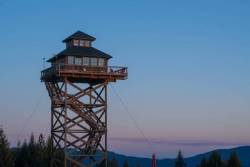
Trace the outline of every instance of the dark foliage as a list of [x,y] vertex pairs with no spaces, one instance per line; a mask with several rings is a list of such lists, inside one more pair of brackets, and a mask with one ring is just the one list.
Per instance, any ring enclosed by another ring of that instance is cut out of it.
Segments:
[[123,166],[124,167],[129,167],[129,164],[127,160],[125,160]]
[[111,167],[119,167],[118,161],[117,161],[115,157],[113,157],[111,161]]
[[[22,143],[18,142],[18,147],[12,150],[15,158],[14,163],[15,163],[15,167],[49,167],[51,162],[51,140],[50,136],[46,141],[41,133],[38,139],[39,140],[35,140],[34,135],[32,134],[28,143],[25,141],[21,144]],[[57,164],[54,166],[62,166],[64,161],[63,160],[63,152],[61,151],[55,151],[55,156],[57,157],[54,163]]]
[[39,137],[38,141],[36,141],[33,134],[32,134],[28,144],[25,140],[23,143],[24,144],[18,144],[18,147],[13,150],[15,157],[15,166],[22,167],[35,167],[33,166],[40,167],[48,167],[50,163],[49,154],[50,141],[45,142],[45,140],[42,134]]
[[0,128],[0,167],[12,167],[14,166],[12,153],[9,147],[9,143],[6,137],[2,128]]
[[186,164],[185,164],[183,156],[181,151],[179,151],[175,162],[175,167],[186,167]]
[[212,153],[208,159],[204,158],[206,157],[203,158],[198,166],[199,167],[241,167],[241,164],[239,159],[236,153],[237,152],[232,152],[232,153],[229,159],[225,162],[221,159],[220,154],[217,152],[216,151],[212,152]]
[[224,165],[224,164],[219,153],[215,151],[213,152],[212,153],[209,158],[208,165],[210,167],[223,167]]
[[232,152],[232,154],[230,156],[229,161],[228,159],[226,167],[241,167],[241,163],[238,157],[236,152]]
[[[0,167],[49,167],[51,163],[51,146],[52,142],[50,136],[46,141],[41,133],[37,141],[32,133],[30,139],[30,140],[22,143],[19,141],[16,148],[10,149],[8,141],[3,131],[0,127]],[[242,167],[239,159],[236,152],[232,152],[228,160],[224,162],[221,158],[220,154],[214,150],[208,158],[203,158],[200,163],[197,167]],[[64,155],[62,151],[54,150],[54,155],[56,158],[54,162],[55,166],[63,166],[64,160]],[[180,150],[175,162],[175,167],[186,167],[185,160]],[[119,167],[119,163],[114,156],[111,161],[109,160],[107,161],[108,167]],[[104,160],[101,164],[97,165],[97,167],[106,167],[106,163]],[[123,167],[129,167],[129,162],[125,159]],[[136,167],[140,167],[140,164],[137,164]]]
[[197,166],[199,167],[209,167],[208,162],[208,161],[205,157],[201,160],[200,165]]

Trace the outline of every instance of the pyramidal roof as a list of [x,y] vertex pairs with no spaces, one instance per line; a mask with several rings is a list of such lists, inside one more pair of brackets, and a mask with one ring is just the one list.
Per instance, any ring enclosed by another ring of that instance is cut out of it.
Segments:
[[104,58],[108,59],[112,58],[112,56],[97,49],[92,47],[69,47],[71,48],[66,48],[66,49],[57,54],[53,57],[46,61],[48,62],[52,62],[62,57],[69,56],[85,57],[89,57]]
[[76,32],[65,39],[64,38],[63,42],[67,42],[73,39],[80,39],[85,40],[94,41],[96,38],[89,35],[83,32],[79,31]]

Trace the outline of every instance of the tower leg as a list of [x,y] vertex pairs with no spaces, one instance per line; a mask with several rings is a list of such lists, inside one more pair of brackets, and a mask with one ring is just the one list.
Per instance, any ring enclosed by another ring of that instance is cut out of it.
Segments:
[[51,142],[52,140],[51,149],[51,167],[93,167],[104,161],[107,167],[107,82],[91,84],[82,84],[73,83],[66,79],[62,82],[47,82],[45,83],[51,99]]

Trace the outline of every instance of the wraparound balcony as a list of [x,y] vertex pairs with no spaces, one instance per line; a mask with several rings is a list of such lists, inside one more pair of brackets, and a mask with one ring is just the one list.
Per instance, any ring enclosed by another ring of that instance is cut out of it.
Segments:
[[46,69],[41,72],[41,80],[47,82],[59,81],[64,79],[65,78],[66,78],[74,82],[86,82],[93,81],[102,82],[106,81],[110,82],[114,82],[117,80],[123,80],[127,79],[128,74],[127,67],[109,66],[105,67],[97,66],[74,65],[64,64],[52,64],[52,66],[51,67]]

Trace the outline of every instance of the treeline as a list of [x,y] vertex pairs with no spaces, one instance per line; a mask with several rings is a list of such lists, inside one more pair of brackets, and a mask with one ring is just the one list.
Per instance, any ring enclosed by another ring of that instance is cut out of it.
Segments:
[[[36,141],[33,133],[28,142],[24,141],[23,143],[19,142],[18,143],[16,148],[10,148],[10,145],[2,129],[0,127],[0,167],[50,167],[50,156],[51,140],[49,137],[46,141],[43,136],[44,135],[40,135]],[[200,163],[197,167],[241,167],[241,163],[236,153],[237,152],[233,152],[227,161],[223,161],[219,153],[217,152],[212,152],[208,158],[203,158]],[[175,167],[187,167],[186,162],[180,150],[175,161]],[[120,167],[118,162],[114,156],[112,159],[108,161],[108,167]],[[57,166],[63,166],[63,157],[61,153],[58,153],[58,159]],[[140,167],[140,163],[134,166],[130,166],[128,161],[126,159],[121,167]],[[97,167],[105,167],[104,162]]]
[[49,138],[45,141],[43,135],[40,135],[38,140],[35,140],[35,138],[33,134],[31,136],[28,142],[24,141],[23,143],[19,142],[17,143],[17,147],[11,149],[8,141],[2,129],[0,127],[0,167],[49,167],[50,165],[50,138]]
[[45,142],[45,140],[42,134],[40,135],[38,140],[35,140],[33,133],[30,138],[29,142],[24,141],[21,145],[20,141],[17,146],[17,148],[12,149],[12,150],[14,157],[14,163],[15,167],[46,167],[50,165],[50,144],[51,142],[49,137]]
[[[224,161],[222,159],[220,155],[217,151],[213,151],[208,158],[204,157],[201,161],[199,165],[196,166],[199,167],[241,167],[241,163],[236,153],[237,152],[232,152],[228,160]],[[182,154],[180,150],[179,152],[176,159],[175,163],[175,167],[187,167],[187,166],[185,162]]]
[[[9,143],[5,134],[4,133],[3,129],[0,128],[0,167],[50,167],[51,158],[50,160],[51,154],[50,150],[51,148],[51,138],[45,139],[42,134],[40,134],[38,139],[36,140],[33,134],[31,134],[29,141],[24,141],[23,143],[19,142],[17,143],[17,147],[11,149]],[[57,167],[58,166],[63,166],[63,157],[62,153],[57,153],[57,161],[55,162]],[[113,159],[108,161],[108,167],[119,167],[118,162],[114,157]],[[124,163],[123,167],[130,167],[128,162],[127,159]],[[105,167],[105,166],[104,162],[97,167]],[[136,167],[140,167],[139,163]]]

